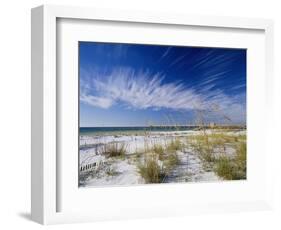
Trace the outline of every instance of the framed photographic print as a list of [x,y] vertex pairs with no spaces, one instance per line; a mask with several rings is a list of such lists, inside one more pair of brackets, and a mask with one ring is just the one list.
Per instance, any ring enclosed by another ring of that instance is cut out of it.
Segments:
[[246,178],[246,49],[241,49],[176,46],[109,43],[79,42],[80,101],[79,132],[79,186],[83,187],[94,186],[166,183],[202,182],[228,180],[242,180]]
[[273,80],[272,66],[273,48],[272,34],[273,26],[271,20],[218,17],[204,17],[133,12],[104,11],[83,8],[56,6],[42,6],[32,9],[32,219],[43,224],[143,217],[181,215],[196,213],[266,209],[271,207],[272,180],[271,176],[270,129],[274,126],[271,122],[273,99],[271,87]]

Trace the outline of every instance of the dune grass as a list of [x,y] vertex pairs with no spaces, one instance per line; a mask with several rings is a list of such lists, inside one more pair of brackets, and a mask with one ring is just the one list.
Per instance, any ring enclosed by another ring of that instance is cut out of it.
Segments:
[[146,183],[161,183],[164,177],[165,177],[165,173],[163,168],[164,167],[160,165],[159,162],[157,154],[153,153],[151,153],[144,158],[143,162],[138,164],[138,169],[140,174],[144,179]]
[[161,183],[169,172],[180,163],[179,158],[176,151],[182,150],[183,146],[179,139],[175,138],[170,141],[168,141],[164,144],[154,143],[152,147],[144,153],[145,155],[144,159],[140,159],[138,166],[138,170],[140,174],[144,179],[146,183]]
[[[167,175],[178,165],[180,165],[179,152],[191,147],[198,155],[202,162],[205,168],[214,172],[220,177],[226,180],[231,180],[246,179],[246,135],[234,135],[222,130],[218,131],[214,130],[205,130],[199,134],[188,136],[185,143],[183,138],[178,137],[168,138],[161,142],[151,142],[150,135],[146,132],[145,138],[144,149],[135,153],[134,159],[133,163],[137,165],[138,172],[145,181],[145,183],[162,183]],[[111,143],[104,146],[102,153],[108,157],[125,157],[126,151],[126,145],[121,143]],[[229,154],[228,149],[232,149],[235,153]],[[114,175],[115,173],[109,170],[108,175]]]
[[176,139],[172,139],[169,143],[167,143],[166,147],[166,151],[171,152],[181,151],[183,149],[183,145],[179,139],[180,138],[174,138]]
[[227,180],[231,180],[235,179],[236,169],[235,164],[227,157],[223,156],[218,159],[217,160],[214,168],[217,175]]
[[188,140],[191,145],[191,146],[197,153],[200,159],[206,162],[211,163],[209,162],[214,162],[215,158],[213,151],[214,150],[213,146],[214,147],[210,141],[210,137],[209,136],[204,134],[202,134],[198,135],[190,136]]
[[160,155],[164,154],[165,149],[161,144],[155,143],[154,143],[152,147],[152,151],[157,154]]
[[168,154],[163,162],[163,163],[165,170],[167,173],[180,163],[180,160],[176,152],[172,153],[170,153]]
[[111,144],[107,144],[102,147],[102,154],[106,155],[108,157],[124,157],[126,152],[126,145],[123,143],[109,143]]
[[229,180],[237,180],[246,179],[246,168],[247,170],[246,163],[246,144],[244,143],[240,143],[237,148],[236,151],[235,157],[233,158],[228,157],[224,156],[218,158],[215,164],[215,171],[218,175],[224,179]]
[[[246,135],[231,135],[226,132],[221,131],[216,133],[212,132],[207,133],[205,132],[199,135],[195,135],[189,138],[189,142],[191,146],[197,153],[202,161],[210,167],[217,175],[226,180],[233,180],[246,179]],[[235,153],[234,156],[229,156],[226,152],[226,147],[235,149]]]

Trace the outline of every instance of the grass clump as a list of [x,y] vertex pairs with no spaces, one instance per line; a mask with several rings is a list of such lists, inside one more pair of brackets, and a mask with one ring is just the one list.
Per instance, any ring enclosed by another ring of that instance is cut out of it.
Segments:
[[164,154],[164,149],[162,145],[160,144],[154,144],[152,148],[152,151],[157,154],[160,155]]
[[215,161],[215,157],[213,153],[214,151],[214,144],[213,146],[210,137],[207,135],[201,134],[203,135],[198,135],[190,137],[191,141],[191,146],[198,154],[200,158],[204,161],[208,163],[214,162]]
[[235,166],[231,160],[227,157],[223,156],[216,161],[215,170],[216,174],[224,179],[229,180],[233,180],[235,177]]
[[[206,132],[199,135],[194,136],[190,137],[190,146],[196,151],[200,158],[206,166],[210,167],[216,174],[224,179],[229,180],[235,180],[246,179],[246,135],[234,135],[228,134],[224,132],[220,132],[206,133]],[[226,147],[235,149],[235,155],[229,156],[227,154]]]
[[163,180],[165,176],[164,170],[162,165],[159,164],[159,162],[157,154],[149,154],[149,155],[145,157],[144,161],[138,165],[139,172],[140,174],[144,179],[146,183],[161,183]]
[[177,154],[178,153],[173,152],[175,153],[172,153],[168,154],[168,155],[165,160],[164,163],[164,165],[165,171],[169,171],[174,168],[174,167],[180,163],[180,160]]
[[247,163],[246,165],[247,160],[246,153],[247,152],[246,143],[243,143],[245,142],[239,144],[236,150],[236,155],[235,159],[240,177],[242,179],[246,179]]
[[102,154],[106,155],[108,157],[123,157],[125,155],[126,151],[126,145],[123,143],[112,143],[104,145],[102,150]]
[[206,149],[205,149],[199,153],[199,157],[204,160],[204,161],[208,163],[212,163],[215,162],[216,159],[214,154],[210,151],[209,151]]
[[179,139],[178,138],[171,140],[167,145],[166,149],[167,149],[168,152],[174,152],[182,150],[183,146],[183,145]]
[[165,159],[165,154],[166,156],[165,151],[166,149],[160,144],[154,144],[152,147],[151,151],[157,155],[159,160],[161,160],[161,161]]
[[246,143],[241,143],[237,146],[236,153],[236,154],[234,158],[232,158],[224,156],[218,158],[215,164],[215,171],[217,175],[227,180],[237,180],[246,179]]
[[180,161],[176,152],[177,151],[183,149],[182,144],[179,139],[174,139],[164,146],[158,143],[154,143],[152,147],[147,151],[145,153],[145,157],[139,162],[138,167],[139,174],[143,177],[146,183],[162,183],[165,177]]

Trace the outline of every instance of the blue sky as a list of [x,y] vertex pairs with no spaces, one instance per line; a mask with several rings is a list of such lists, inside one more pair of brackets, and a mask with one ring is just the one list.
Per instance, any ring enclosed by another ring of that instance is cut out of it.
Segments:
[[125,126],[168,125],[178,124],[182,125],[198,123],[198,117],[202,117],[205,123],[214,122],[224,124],[228,123],[235,124],[245,124],[246,120],[246,49],[210,48],[129,44],[100,43],[91,42],[79,42],[80,102],[80,127]]

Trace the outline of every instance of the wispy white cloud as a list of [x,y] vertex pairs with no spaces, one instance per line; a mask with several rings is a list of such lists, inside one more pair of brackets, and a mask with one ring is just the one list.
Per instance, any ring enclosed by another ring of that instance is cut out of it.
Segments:
[[224,71],[214,74],[208,74],[206,78],[203,80],[202,81],[200,84],[201,85],[203,85],[201,86],[209,84],[215,81],[220,79],[224,74],[228,73],[228,71]]
[[172,47],[168,47],[165,51],[160,58],[161,59],[167,56],[169,53]]
[[[155,74],[148,71],[135,71],[129,68],[119,68],[108,74],[100,74],[102,75],[88,73],[88,81],[81,81],[80,101],[89,105],[106,109],[117,103],[120,103],[129,109],[151,109],[155,110],[166,109],[179,110],[179,111],[196,109],[205,110],[211,110],[218,113],[224,111],[225,116],[229,116],[233,120],[241,119],[244,115],[245,111],[245,105],[241,101],[241,97],[231,97],[227,95],[221,90],[213,90],[214,84],[206,84],[206,86],[202,85],[198,88],[188,87],[179,82],[168,83],[164,81],[165,76],[158,73]],[[213,76],[208,83],[212,83],[219,76]]]
[[94,106],[106,109],[107,108],[111,107],[114,101],[110,98],[100,97],[98,97],[87,94],[82,93],[80,97],[80,100],[83,102],[92,106]]
[[189,53],[186,54],[181,56],[177,58],[172,62],[169,64],[169,68],[170,67],[178,63],[184,59],[188,54]]
[[247,86],[245,85],[247,84],[243,83],[232,87],[232,90],[235,90],[240,89]]

